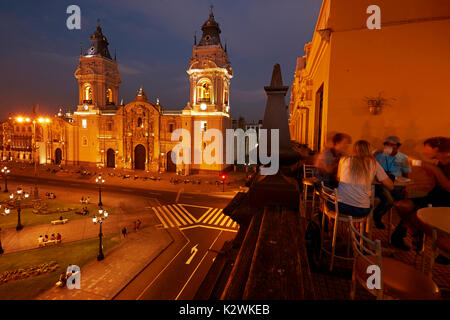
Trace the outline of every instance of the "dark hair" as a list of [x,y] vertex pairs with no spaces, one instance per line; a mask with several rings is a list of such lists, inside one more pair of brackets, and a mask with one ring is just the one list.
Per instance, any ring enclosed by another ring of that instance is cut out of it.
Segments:
[[333,145],[335,145],[341,142],[346,139],[350,141],[351,144],[351,138],[348,134],[342,133],[337,133],[332,137],[332,141]]
[[444,137],[431,137],[433,138],[429,138],[424,141],[424,146],[427,145],[428,145],[432,148],[438,148],[438,151],[441,152],[450,152],[450,138]]

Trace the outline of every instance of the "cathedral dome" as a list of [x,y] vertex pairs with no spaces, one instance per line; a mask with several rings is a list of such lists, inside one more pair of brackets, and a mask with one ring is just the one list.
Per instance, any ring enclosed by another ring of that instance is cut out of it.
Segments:
[[214,20],[214,15],[211,8],[209,19],[203,24],[202,28],[203,34],[201,39],[199,43],[199,46],[220,45],[221,47],[220,35],[221,31],[218,23]]

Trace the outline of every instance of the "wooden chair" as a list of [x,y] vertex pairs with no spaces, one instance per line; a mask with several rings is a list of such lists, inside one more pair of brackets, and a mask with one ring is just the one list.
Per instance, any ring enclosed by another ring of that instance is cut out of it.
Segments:
[[[382,256],[381,240],[372,240],[362,234],[355,227],[355,220],[350,217],[349,221],[352,245],[354,253],[354,260],[350,298],[354,301],[357,281],[372,294],[377,297],[377,300],[383,299],[420,300],[430,300],[440,299],[440,293],[439,289],[432,279],[413,267],[400,261],[387,257]],[[369,266],[379,266],[375,270],[379,269],[379,288],[368,288],[368,278],[374,274],[367,271]]]
[[[346,223],[348,224],[351,220],[351,216],[340,213],[338,208],[337,189],[331,189],[327,187],[322,183],[322,188],[320,194],[322,211],[323,211],[322,217],[321,230],[321,253],[323,251],[331,255],[330,267],[330,271],[332,271],[334,263],[334,259],[337,258],[345,260],[353,260],[353,258],[350,254],[350,232],[347,245],[347,256],[340,256],[335,254],[337,232],[339,223]],[[327,216],[330,220],[334,220],[334,225],[332,233],[332,237],[331,250],[326,249],[324,243],[324,235],[325,219]],[[362,224],[364,229],[367,228],[367,223],[370,219],[370,214],[368,217],[360,218],[353,218],[353,221],[358,222]],[[369,231],[369,238],[371,235],[371,231]]]
[[[303,189],[302,187],[303,197],[303,204],[305,217],[311,219],[314,213],[315,207],[315,203],[316,199],[315,197],[318,192],[315,187],[319,180],[315,177],[315,173],[317,169],[315,166],[311,165],[303,164],[303,177],[302,181]],[[311,201],[312,211],[310,215],[307,215],[308,190],[311,186],[312,190],[312,199]]]
[[[435,261],[437,255],[441,254],[449,259],[450,255],[450,235],[443,233],[439,231],[435,228],[433,228],[431,234],[432,241],[432,245],[430,255],[430,264],[428,274],[432,278],[432,273]],[[424,251],[422,255],[421,271],[424,272],[425,266],[425,250],[426,246],[425,245],[426,241],[430,234],[425,233],[424,238]]]

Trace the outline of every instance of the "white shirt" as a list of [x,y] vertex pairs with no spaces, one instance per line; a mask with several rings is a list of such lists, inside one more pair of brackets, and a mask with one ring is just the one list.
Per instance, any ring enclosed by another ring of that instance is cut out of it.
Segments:
[[[367,185],[363,178],[355,183],[350,174],[350,169],[351,157],[346,157],[341,159],[338,172],[339,172],[338,201],[349,205],[361,208],[370,208],[371,184]],[[384,180],[389,177],[378,162],[375,162],[375,167],[368,181],[372,182],[375,177],[380,181]]]

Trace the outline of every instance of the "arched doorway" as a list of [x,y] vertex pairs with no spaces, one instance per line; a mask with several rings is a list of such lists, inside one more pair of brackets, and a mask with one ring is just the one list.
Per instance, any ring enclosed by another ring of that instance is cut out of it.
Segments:
[[146,156],[146,150],[144,146],[140,144],[136,146],[134,152],[134,168],[138,170],[145,170]]
[[55,151],[55,163],[56,165],[60,165],[62,161],[62,150],[59,148],[58,147]]
[[107,150],[107,167],[110,168],[115,168],[115,151],[111,148]]
[[173,151],[169,151],[167,154],[167,169],[166,167],[167,172],[176,172],[176,162],[175,164],[172,160],[172,157]]

